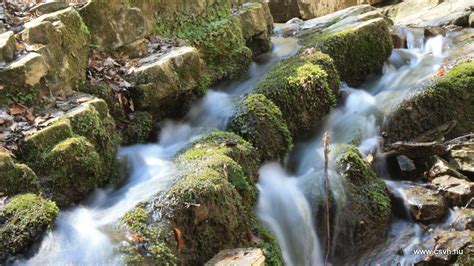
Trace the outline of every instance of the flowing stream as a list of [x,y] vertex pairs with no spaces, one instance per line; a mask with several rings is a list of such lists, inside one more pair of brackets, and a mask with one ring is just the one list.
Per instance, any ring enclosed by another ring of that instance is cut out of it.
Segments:
[[296,39],[275,37],[272,39],[274,48],[272,52],[260,57],[258,63],[253,63],[250,67],[247,80],[240,82],[229,82],[210,90],[202,100],[194,105],[186,117],[180,121],[168,121],[163,125],[159,143],[153,144],[138,145],[122,148],[119,152],[122,161],[129,166],[129,176],[121,186],[98,191],[85,202],[76,207],[60,212],[53,231],[48,233],[40,244],[35,255],[31,259],[18,261],[14,264],[22,265],[119,265],[124,263],[116,253],[124,232],[118,232],[114,225],[125,213],[133,208],[139,202],[149,199],[158,192],[166,190],[173,182],[179,171],[173,163],[175,154],[203,134],[213,129],[225,129],[228,121],[235,111],[235,104],[242,95],[252,91],[259,80],[274,66],[282,59],[296,53],[299,47]]
[[[397,103],[414,91],[440,69],[451,43],[448,38],[438,36],[425,42],[416,34],[407,30],[409,49],[395,49],[383,69],[383,75],[357,89],[342,86],[342,90],[348,94],[345,103],[331,112],[311,141],[298,143],[288,161],[295,165],[291,175],[283,166],[276,163],[265,165],[260,169],[260,180],[258,186],[260,193],[256,212],[259,217],[277,237],[283,252],[284,261],[288,265],[322,265],[323,256],[316,232],[310,202],[314,197],[323,197],[324,193],[322,149],[321,137],[323,132],[329,132],[332,143],[348,143],[357,138],[362,140],[359,148],[364,155],[378,148],[379,128],[385,114],[389,113]],[[129,176],[121,186],[97,191],[86,201],[76,207],[61,212],[52,231],[38,244],[36,253],[29,260],[16,261],[18,265],[64,265],[86,265],[123,264],[116,250],[122,240],[123,232],[118,232],[115,223],[138,203],[167,188],[172,184],[179,171],[173,163],[175,153],[213,128],[225,129],[228,121],[235,111],[235,104],[241,96],[252,91],[265,74],[283,58],[295,54],[299,48],[296,39],[273,37],[274,51],[261,57],[258,63],[253,63],[249,70],[249,80],[238,82],[227,82],[209,91],[203,99],[194,105],[184,120],[164,122],[159,143],[124,147],[118,154],[129,167]],[[343,179],[331,168],[330,175],[333,195],[339,204],[344,204]],[[422,234],[416,234],[417,228],[409,221],[395,222],[393,230],[406,230],[410,225],[415,233],[408,241],[419,241]],[[402,182],[388,181],[391,189],[396,190],[403,186]],[[411,262],[414,258],[406,257],[405,262]]]
[[[417,90],[422,88],[422,84],[434,76],[442,66],[452,45],[449,37],[438,36],[424,41],[422,32],[406,30],[408,42],[408,49],[395,49],[384,66],[382,75],[373,79],[356,89],[342,86],[341,90],[347,94],[344,104],[332,111],[311,140],[297,144],[290,156],[288,165],[293,164],[291,171],[285,171],[284,165],[270,164],[262,167],[258,186],[260,193],[257,209],[257,214],[278,238],[286,265],[322,265],[324,255],[318,247],[325,243],[320,243],[315,232],[318,225],[311,218],[316,210],[312,210],[307,203],[324,198],[325,192],[322,134],[327,131],[331,139],[331,144],[350,143],[355,140],[360,140],[359,150],[365,156],[379,148],[380,125],[384,122],[384,117],[392,111],[397,104]],[[412,221],[400,219],[393,223],[390,233],[390,240],[374,254],[384,254],[378,257],[373,255],[367,259],[362,259],[359,263],[364,264],[386,260],[390,264],[410,265],[421,258],[411,255],[413,248],[423,241],[420,227]],[[336,205],[345,204],[344,186],[344,178],[336,173],[334,166],[329,171],[332,195],[336,200]],[[398,190],[407,185],[400,181],[391,181],[389,175],[383,171],[379,171],[391,190]],[[337,239],[340,213],[335,213],[333,239]],[[404,256],[393,258],[400,246],[405,247]],[[405,236],[404,241],[390,242],[399,235]],[[392,245],[397,245],[397,249],[393,251]],[[392,250],[390,254],[383,251]]]

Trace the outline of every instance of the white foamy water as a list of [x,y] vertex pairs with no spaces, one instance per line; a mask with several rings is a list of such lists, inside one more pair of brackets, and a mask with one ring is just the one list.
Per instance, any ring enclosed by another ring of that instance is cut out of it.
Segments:
[[156,144],[137,145],[120,149],[119,156],[128,168],[128,177],[121,186],[97,191],[86,201],[77,207],[61,211],[54,227],[54,231],[49,232],[39,245],[39,249],[33,257],[27,260],[19,260],[14,263],[20,265],[122,265],[122,259],[117,249],[125,234],[114,225],[124,214],[132,209],[137,203],[147,200],[161,191],[166,191],[174,181],[179,172],[173,160],[177,152],[184,148],[205,133],[215,129],[225,129],[228,121],[235,111],[235,104],[242,95],[253,90],[260,79],[276,64],[283,58],[294,54],[299,49],[294,38],[273,38],[274,51],[264,56],[262,64],[253,63],[249,70],[249,77],[246,81],[238,82],[229,82],[224,86],[209,90],[206,96],[192,107],[186,118],[181,121],[169,121],[164,123],[160,136],[160,141]]
[[[286,265],[321,265],[321,259],[313,260],[313,254],[323,254],[323,251],[317,251],[307,248],[311,245],[315,248],[319,246],[317,237],[314,232],[314,221],[303,217],[322,214],[317,214],[317,210],[308,209],[308,203],[325,197],[324,165],[322,147],[322,134],[327,131],[331,138],[331,144],[360,142],[359,149],[365,156],[379,148],[380,126],[384,118],[388,114],[404,99],[409,97],[437,72],[442,65],[448,50],[452,45],[449,39],[441,36],[436,37],[424,42],[422,35],[408,31],[408,49],[395,49],[383,68],[383,75],[372,81],[366,83],[357,89],[342,86],[341,90],[345,91],[348,95],[343,105],[331,111],[320,129],[311,141],[297,144],[290,161],[296,162],[296,175],[287,175],[281,170],[282,166],[276,165],[265,166],[262,170],[259,183],[260,194],[258,204],[257,213],[276,235],[282,248]],[[338,205],[345,205],[345,198],[343,186],[344,179],[332,168],[329,175],[333,195]],[[414,244],[407,247],[407,251],[411,250],[420,240],[419,228],[415,226],[413,237],[407,242]],[[337,239],[339,212],[331,223],[335,224],[335,231],[333,236]],[[402,258],[402,265],[408,265],[413,258]],[[291,227],[295,221],[299,221],[299,226]],[[396,190],[396,182],[392,187]],[[308,229],[310,225],[313,230]]]

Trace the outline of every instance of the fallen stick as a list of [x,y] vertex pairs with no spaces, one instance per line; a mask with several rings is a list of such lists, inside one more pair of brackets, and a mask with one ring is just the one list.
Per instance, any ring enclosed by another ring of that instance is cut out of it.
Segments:
[[325,132],[324,137],[323,135],[324,154],[324,158],[325,162],[324,166],[325,184],[326,217],[327,242],[326,246],[325,265],[328,265],[328,261],[330,252],[331,241],[330,224],[330,205],[329,207],[330,202],[329,199],[330,187],[328,170],[329,156],[329,151],[330,153],[329,144],[329,140],[330,140],[328,132]]

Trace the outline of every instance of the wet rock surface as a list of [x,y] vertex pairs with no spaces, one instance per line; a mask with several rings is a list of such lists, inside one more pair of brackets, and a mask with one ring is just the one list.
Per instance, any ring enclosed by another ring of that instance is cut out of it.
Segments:
[[[441,192],[447,200],[450,205],[457,206],[465,206],[474,196],[474,182],[470,182],[465,180],[456,178],[451,176],[444,175],[436,178],[432,180],[432,184],[436,186]],[[474,207],[474,203],[470,203],[472,204],[468,207]]]
[[276,22],[285,22],[292,18],[297,17],[305,19],[310,19],[328,14],[352,6],[363,4],[368,4],[372,5],[386,2],[383,0],[333,0],[335,1],[327,0],[270,0],[269,5]]
[[447,212],[447,206],[444,198],[439,194],[435,191],[422,187],[414,187],[406,190],[405,195],[408,207],[416,220],[424,222],[438,221],[444,218]]
[[[403,140],[410,140],[422,134],[439,126],[454,120],[459,122],[454,129],[452,129],[446,137],[456,137],[470,132],[474,118],[473,113],[474,104],[471,104],[474,99],[471,88],[474,86],[474,77],[473,73],[474,65],[473,61],[459,64],[447,72],[447,74],[435,82],[435,84],[424,90],[417,92],[399,105],[387,118],[387,122],[384,126],[384,131],[388,132],[388,141],[391,142]],[[460,107],[462,110],[455,109]],[[437,115],[429,115],[435,113]]]

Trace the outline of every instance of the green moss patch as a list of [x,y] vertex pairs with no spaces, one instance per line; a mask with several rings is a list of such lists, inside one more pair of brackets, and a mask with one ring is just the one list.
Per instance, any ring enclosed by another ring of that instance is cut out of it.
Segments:
[[191,12],[186,12],[170,14],[165,11],[158,11],[156,25],[156,33],[165,36],[176,36],[187,41],[193,46],[198,48],[209,70],[210,76],[213,81],[225,78],[229,78],[234,79],[239,78],[246,73],[247,69],[251,62],[252,53],[250,49],[246,47],[241,28],[239,19],[231,15],[230,11],[231,9],[230,2],[226,1],[217,1],[208,6],[200,15],[192,15]]
[[[315,59],[318,55],[311,56],[297,55],[290,58],[283,60],[280,64],[270,71],[262,82],[257,85],[256,92],[264,95],[279,107],[291,133],[295,137],[308,135],[314,128],[317,123],[323,119],[336,104],[335,88],[331,88],[328,78],[329,77],[325,69],[329,64],[325,66]],[[329,69],[328,73],[334,73],[334,69]],[[331,84],[339,83],[332,79]]]
[[24,160],[33,164],[38,161],[41,154],[45,152],[59,142],[73,136],[72,129],[69,120],[63,119],[39,131],[32,135],[25,138],[21,145],[21,153]]
[[59,211],[54,202],[42,198],[33,194],[22,194],[14,197],[7,203],[5,207],[0,213],[0,262],[4,261],[10,256],[25,250],[37,240],[43,234],[45,230],[53,224]]
[[40,181],[43,188],[47,194],[61,206],[66,206],[82,199],[100,185],[106,183],[106,178],[100,156],[96,151],[93,145],[83,137],[76,137],[67,139],[59,143],[50,151],[44,154],[42,159],[43,169],[42,176]]
[[[107,169],[107,180],[112,183],[118,181],[118,162],[116,156],[117,150],[121,142],[121,139],[115,129],[115,123],[112,118],[108,115],[107,106],[104,101],[92,101],[76,111],[68,115],[73,131],[78,135],[86,137],[94,146],[100,157],[99,163],[101,162],[104,169]],[[107,182],[99,182],[98,185],[103,185]]]
[[351,28],[340,31],[334,32],[327,31],[322,33],[316,33],[309,35],[304,38],[303,43],[306,47],[314,47],[332,57],[342,80],[346,82],[351,86],[356,86],[361,84],[370,73],[379,73],[382,69],[383,64],[390,55],[393,47],[387,24],[383,18],[377,18],[362,23]]
[[[258,242],[271,262],[281,262],[281,254],[274,238],[268,233],[258,230],[253,208],[256,198],[256,180],[246,173],[256,173],[258,163],[253,155],[255,151],[249,143],[232,133],[217,131],[209,134],[198,140],[178,155],[176,162],[181,170],[181,174],[178,180],[167,192],[157,195],[153,200],[139,204],[136,208],[124,216],[122,220],[128,231],[143,240],[140,244],[141,250],[137,244],[125,248],[126,259],[128,263],[201,265],[210,259],[222,249],[257,245],[249,240],[248,236],[255,233],[264,240]],[[160,212],[159,219],[155,214]]]
[[447,75],[439,80],[432,86],[415,94],[414,96],[401,103],[393,113],[388,116],[387,123],[384,127],[384,131],[388,132],[389,142],[406,141],[416,137],[427,131],[453,120],[458,121],[457,125],[449,134],[446,138],[453,138],[474,131],[474,62],[466,62],[458,65],[448,71]]
[[250,94],[244,98],[240,104],[239,109],[230,122],[230,129],[247,140],[252,143],[259,153],[262,161],[283,160],[286,155],[292,147],[292,138],[285,121],[279,108],[271,101],[261,94]]
[[345,204],[339,207],[339,232],[336,238],[332,240],[336,247],[336,255],[345,256],[349,256],[347,248],[348,243],[352,247],[351,252],[361,251],[369,248],[380,240],[380,236],[386,233],[387,226],[391,218],[391,205],[386,186],[382,179],[378,178],[373,170],[371,170],[363,158],[356,146],[342,144],[334,149],[332,160],[335,162],[337,171],[345,178]]
[[12,196],[21,193],[34,192],[38,192],[38,187],[36,174],[27,166],[23,164],[15,163],[9,154],[0,151],[0,194],[8,196]]

